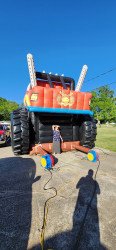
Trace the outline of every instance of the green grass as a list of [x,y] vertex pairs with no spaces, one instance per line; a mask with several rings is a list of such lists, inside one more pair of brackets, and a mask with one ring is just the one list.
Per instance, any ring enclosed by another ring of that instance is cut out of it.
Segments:
[[110,125],[107,128],[106,125],[103,125],[99,128],[98,126],[97,131],[97,139],[95,145],[97,147],[98,147],[110,150],[116,152],[116,127],[114,127]]

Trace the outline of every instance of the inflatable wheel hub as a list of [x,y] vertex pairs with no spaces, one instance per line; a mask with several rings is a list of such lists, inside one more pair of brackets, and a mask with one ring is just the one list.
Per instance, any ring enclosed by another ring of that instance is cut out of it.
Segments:
[[43,156],[42,155],[40,162],[41,162],[41,166],[44,167],[44,168],[49,170],[52,169],[53,165],[54,167],[54,159],[52,155],[48,154],[47,154]]

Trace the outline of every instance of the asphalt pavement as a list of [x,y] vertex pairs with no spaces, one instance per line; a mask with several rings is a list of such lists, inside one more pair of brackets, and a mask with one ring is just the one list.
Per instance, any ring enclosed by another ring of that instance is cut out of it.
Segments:
[[[42,249],[40,242],[42,242],[41,235],[44,213],[44,205],[46,200],[55,195],[57,189],[57,195],[48,202],[48,209],[46,215],[46,222],[44,234],[44,249],[65,250],[77,249],[82,250],[88,249],[92,250],[103,249],[114,250],[116,247],[116,153],[111,152],[106,150],[96,149],[98,151],[100,162],[94,163],[88,161],[85,154],[75,151],[59,154],[56,159],[57,163],[51,173],[40,166],[40,156],[31,156],[27,155],[21,156],[14,156],[11,147],[0,147],[0,250],[37,250]],[[51,176],[52,174],[52,178],[45,188],[54,187],[55,189],[44,190],[44,186]]]

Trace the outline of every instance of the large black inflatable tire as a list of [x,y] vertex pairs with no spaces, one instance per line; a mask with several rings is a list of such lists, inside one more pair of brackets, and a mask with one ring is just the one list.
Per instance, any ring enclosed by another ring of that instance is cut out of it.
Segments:
[[11,117],[11,143],[14,154],[27,154],[29,151],[29,121],[28,112],[26,108],[21,108],[12,112]]
[[90,149],[94,147],[95,145],[95,143],[97,132],[96,120],[92,118],[90,120],[82,122],[82,123],[79,129],[79,136],[80,144],[83,146],[90,148]]

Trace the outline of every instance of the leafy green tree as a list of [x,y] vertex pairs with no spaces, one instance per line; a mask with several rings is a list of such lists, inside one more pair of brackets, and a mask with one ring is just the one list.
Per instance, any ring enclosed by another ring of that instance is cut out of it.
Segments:
[[15,102],[9,101],[1,97],[0,98],[0,120],[10,120],[10,113],[14,110],[18,108],[20,106]]
[[101,87],[95,91],[92,92],[93,96],[91,104],[91,108],[94,112],[96,118],[101,121],[105,122],[107,121],[111,122],[112,121],[116,122],[116,98],[114,96],[114,91],[112,90],[107,86],[102,86],[104,87]]

